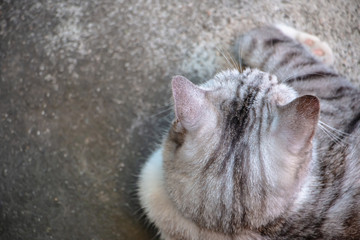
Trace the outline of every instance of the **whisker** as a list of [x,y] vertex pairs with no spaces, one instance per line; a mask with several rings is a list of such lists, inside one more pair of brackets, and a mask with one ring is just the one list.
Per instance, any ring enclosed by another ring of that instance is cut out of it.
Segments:
[[332,140],[336,143],[339,143],[339,140],[333,136],[333,135],[329,133],[327,129],[319,125],[320,129]]
[[336,143],[341,144],[343,147],[344,145],[344,141],[345,141],[342,135],[335,134],[332,130],[326,128],[324,125],[320,124],[318,125],[321,130],[331,139]]
[[326,131],[330,133],[330,134],[338,139],[343,142],[347,140],[343,137],[349,136],[350,135],[343,134],[335,131],[331,129],[324,127],[326,126],[320,125],[318,125],[325,129],[328,130]]
[[225,54],[225,50],[219,49],[221,48],[216,47],[217,50],[226,61],[226,64],[227,62],[229,68],[233,68],[238,69],[238,66],[237,68],[236,64],[229,54],[227,55]]
[[319,125],[322,129],[330,134],[332,134],[330,135],[337,139],[341,139],[340,136],[334,133],[330,130],[325,127],[326,126],[320,125]]
[[236,61],[233,55],[229,53],[231,52],[227,51],[229,57],[233,63],[233,64],[238,71],[241,72],[242,72],[242,70],[240,66],[238,61]]
[[335,132],[336,132],[340,135],[344,136],[348,136],[351,135],[347,133],[342,131],[330,126],[330,125],[327,124],[321,121],[319,121],[319,125],[320,124],[330,129]]
[[[173,107],[172,103],[171,105],[169,105],[159,108],[159,110],[160,111],[158,111],[154,114],[148,117],[151,118],[157,117],[167,112],[169,113],[165,114],[165,116],[169,115],[171,112],[173,108]],[[164,108],[166,109],[160,110],[161,109]]]

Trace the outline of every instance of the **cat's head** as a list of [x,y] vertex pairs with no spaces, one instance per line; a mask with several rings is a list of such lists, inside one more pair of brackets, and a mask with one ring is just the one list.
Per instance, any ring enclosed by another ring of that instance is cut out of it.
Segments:
[[293,89],[283,84],[278,83],[276,77],[260,71],[248,69],[241,74],[236,70],[230,70],[219,73],[214,78],[199,86],[195,85],[185,78],[180,76],[173,77],[172,86],[176,119],[174,121],[164,144],[164,164],[165,186],[174,205],[184,217],[188,218],[200,226],[211,230],[228,233],[233,233],[244,228],[258,228],[275,218],[287,209],[296,196],[307,173],[312,153],[312,141],[319,117],[319,100],[313,96],[298,97]]

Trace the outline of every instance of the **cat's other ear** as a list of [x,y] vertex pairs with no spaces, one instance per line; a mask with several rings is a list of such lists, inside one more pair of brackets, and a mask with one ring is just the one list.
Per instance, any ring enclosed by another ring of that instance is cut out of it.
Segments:
[[172,89],[174,101],[176,118],[178,119],[183,127],[188,130],[193,130],[200,126],[206,110],[205,90],[201,89],[184,77],[180,76],[175,76],[172,80]]
[[309,95],[305,95],[297,98],[291,102],[283,106],[278,107],[279,113],[279,120],[276,129],[276,134],[280,141],[283,146],[286,146],[287,150],[293,154],[298,154],[304,151],[308,151],[312,146],[311,142],[315,133],[319,118],[320,108],[320,103],[318,98],[314,96]]

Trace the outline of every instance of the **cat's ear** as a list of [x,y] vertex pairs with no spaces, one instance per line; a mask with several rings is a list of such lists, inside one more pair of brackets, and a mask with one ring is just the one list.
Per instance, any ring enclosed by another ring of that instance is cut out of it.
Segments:
[[315,132],[318,122],[320,110],[320,103],[318,98],[314,96],[309,95],[305,95],[297,98],[291,102],[283,106],[278,107],[279,111],[279,120],[277,126],[277,135],[280,139],[283,146],[286,146],[287,150],[294,154],[298,154],[303,151],[307,151],[312,146],[311,142]]
[[172,89],[174,101],[176,118],[178,119],[183,127],[188,130],[192,130],[197,128],[201,124],[201,120],[204,118],[204,114],[206,110],[205,90],[201,89],[197,86],[184,77],[180,76],[175,76],[172,80]]

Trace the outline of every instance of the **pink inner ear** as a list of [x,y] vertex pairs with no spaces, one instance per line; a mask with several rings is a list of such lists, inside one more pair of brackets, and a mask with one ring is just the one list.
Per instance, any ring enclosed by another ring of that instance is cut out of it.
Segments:
[[309,95],[305,95],[296,99],[290,103],[284,106],[280,107],[279,112],[280,116],[278,126],[278,137],[280,137],[285,145],[287,145],[288,150],[293,153],[296,154],[311,147],[311,142],[315,132],[318,121],[319,116],[320,108],[319,100],[314,96]]
[[189,130],[196,128],[200,124],[200,120],[204,112],[205,100],[205,91],[201,89],[184,77],[180,76],[175,76],[172,80],[172,88],[174,100],[175,108],[175,113],[177,118],[186,129]]

